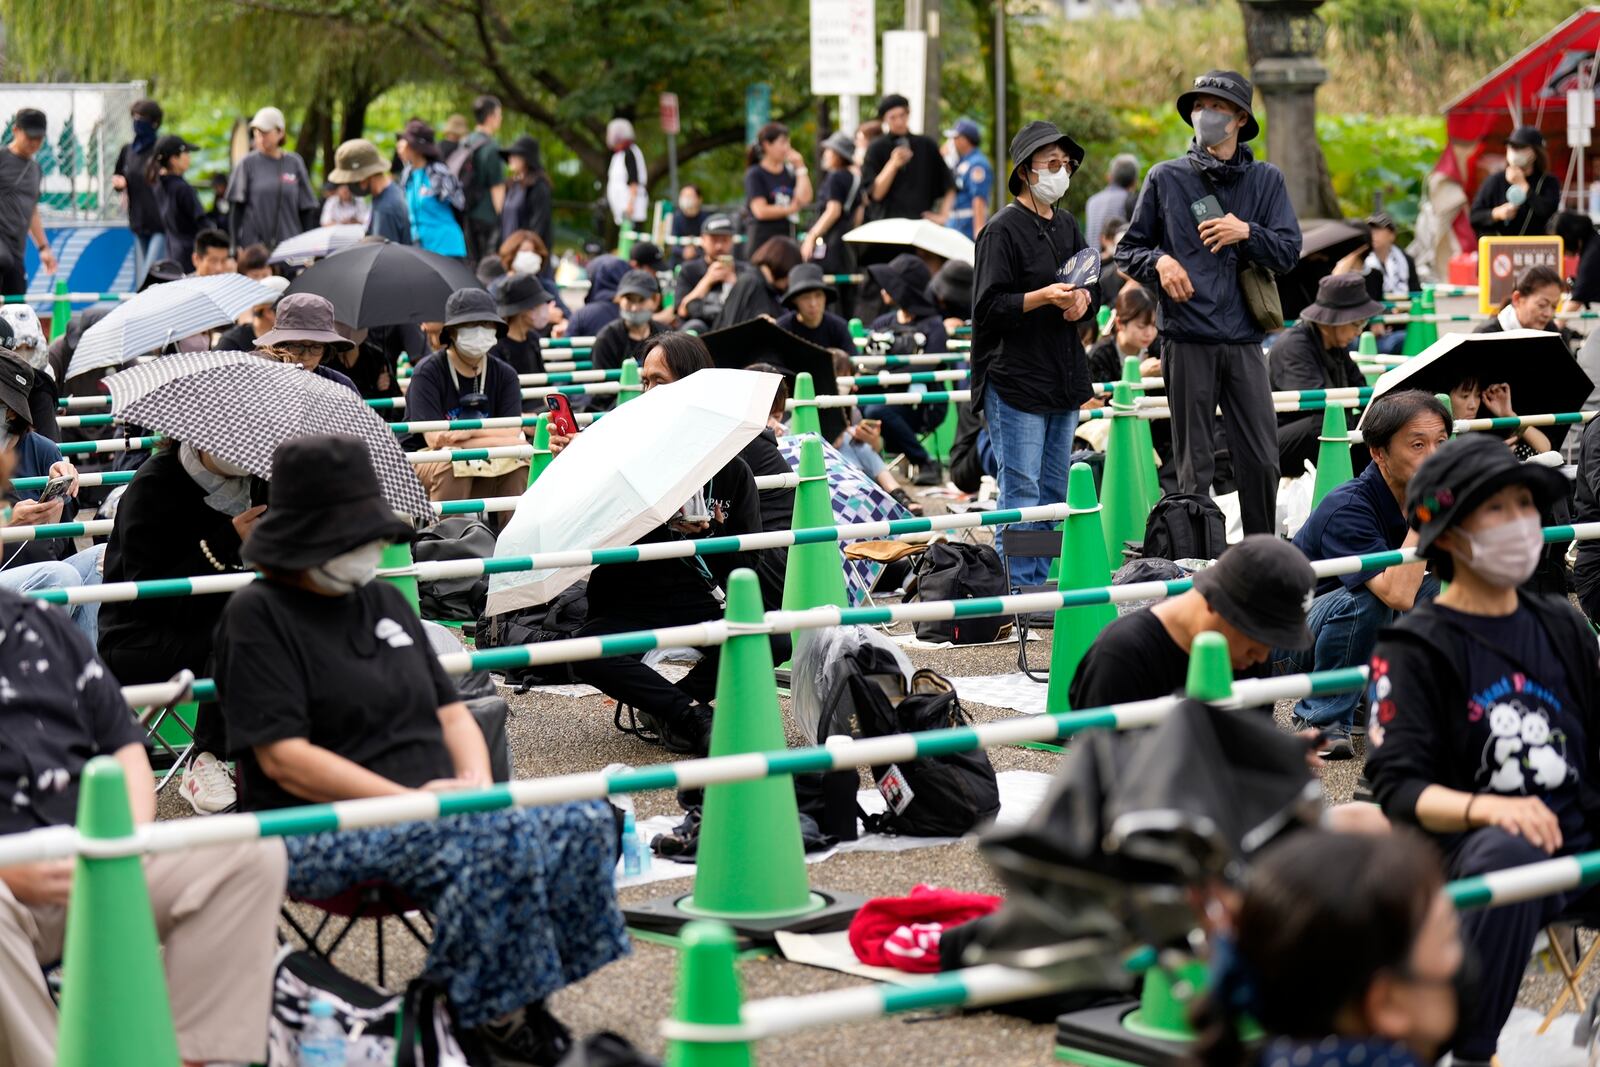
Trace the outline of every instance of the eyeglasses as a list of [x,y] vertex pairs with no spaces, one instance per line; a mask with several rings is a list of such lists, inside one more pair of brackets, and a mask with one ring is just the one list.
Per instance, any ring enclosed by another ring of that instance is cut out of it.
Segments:
[[284,342],[274,346],[277,351],[296,358],[302,358],[322,354],[324,347],[321,343],[313,342],[302,342],[293,341]]
[[1065,167],[1069,173],[1076,170],[1076,164],[1068,158],[1052,158],[1046,162],[1031,168],[1036,172],[1047,170],[1051,173],[1057,173]]

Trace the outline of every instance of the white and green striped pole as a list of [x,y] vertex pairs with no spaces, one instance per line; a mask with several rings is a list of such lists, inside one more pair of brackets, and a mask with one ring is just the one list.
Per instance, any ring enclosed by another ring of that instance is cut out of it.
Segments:
[[968,378],[969,372],[965,370],[942,370],[899,374],[888,373],[847,376],[836,376],[835,382],[839,386],[849,386],[857,388],[963,381]]
[[81,522],[8,526],[0,529],[0,543],[8,544],[51,539],[110,536],[114,521],[107,519]]
[[967,362],[970,358],[970,353],[926,353],[922,354],[896,355],[891,356],[857,355],[852,357],[852,363],[861,368],[938,367],[954,363]]
[[64,456],[143,450],[153,447],[163,439],[158,435],[131,437],[92,441],[69,442],[58,445]]

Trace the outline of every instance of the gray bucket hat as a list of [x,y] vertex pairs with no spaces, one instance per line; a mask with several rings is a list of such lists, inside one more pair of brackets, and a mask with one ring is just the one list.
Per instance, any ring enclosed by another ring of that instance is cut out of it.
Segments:
[[443,328],[471,323],[484,322],[505,325],[504,320],[500,315],[495,297],[483,288],[462,288],[451,293],[446,302]]
[[353,347],[352,343],[336,331],[334,307],[325,297],[311,293],[292,293],[282,296],[276,303],[275,328],[256,338],[256,347],[266,347],[285,342],[300,341],[320,343],[338,349],[347,349]]

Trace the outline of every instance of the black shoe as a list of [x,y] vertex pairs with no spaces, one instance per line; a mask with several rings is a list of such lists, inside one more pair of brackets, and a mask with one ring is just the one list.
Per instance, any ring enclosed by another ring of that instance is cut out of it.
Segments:
[[526,1006],[502,1023],[488,1023],[476,1029],[475,1034],[497,1067],[554,1067],[572,1048],[571,1032],[544,1007],[543,1002],[535,1002]]
[[1376,798],[1367,779],[1362,775],[1358,777],[1353,791],[1352,800],[1357,803],[1377,803]]
[[942,485],[944,481],[943,469],[937,460],[926,464],[918,464],[915,476],[912,481],[913,485],[921,487],[934,487]]
[[642,711],[639,712],[640,719],[659,735],[661,746],[673,753],[706,756],[709,752],[712,712],[710,708],[696,703],[685,714],[669,720],[662,720]]
[[1331,727],[1324,731],[1325,739],[1317,754],[1325,761],[1340,761],[1349,760],[1355,757],[1348,730],[1344,727]]
[[1032,612],[1024,616],[1027,629],[1032,630],[1053,630],[1055,613],[1051,611]]

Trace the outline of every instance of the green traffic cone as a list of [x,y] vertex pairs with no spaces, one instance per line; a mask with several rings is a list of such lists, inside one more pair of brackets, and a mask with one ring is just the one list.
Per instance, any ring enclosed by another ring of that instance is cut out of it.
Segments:
[[621,406],[642,393],[639,375],[639,365],[632,357],[623,360],[619,381],[620,387],[617,397],[617,405]]
[[[130,1067],[173,1067],[180,1062],[157,935],[140,855],[101,859],[77,858],[67,916],[56,1064],[66,1067],[98,1067],[113,1063]],[[86,764],[81,779],[77,827],[86,839],[128,838],[134,831],[123,767],[114,758],[101,756]]]
[[[783,775],[706,786],[693,895],[679,906],[695,916],[756,919],[799,915],[821,908],[826,903],[809,891],[793,780]],[[766,633],[752,632],[732,635],[721,650],[710,751],[712,758],[782,749],[787,747],[776,689],[771,646]],[[754,571],[740,567],[728,580],[726,621],[731,625],[759,626],[764,619],[759,582]]]
[[934,431],[930,444],[937,459],[942,463],[948,463],[951,449],[956,433],[958,418],[956,401],[947,401],[945,415]]
[[1102,305],[1097,312],[1097,335],[1103,336],[1106,332],[1111,320],[1114,308],[1110,305]]
[[[699,1025],[737,1025],[741,1020],[742,1001],[735,963],[737,942],[734,932],[724,924],[710,921],[695,921],[684,926],[680,935],[682,943],[673,1021]],[[667,1067],[752,1067],[753,1057],[749,1042],[698,1042],[669,1038],[666,1057]]]
[[[838,543],[832,540],[790,546],[787,556],[782,607],[785,611],[802,610],[830,605],[845,608],[849,606],[843,569],[843,558]],[[830,526],[834,524],[829,486],[820,437],[808,436],[802,440],[798,470],[801,481],[796,490],[791,526],[795,530]]]
[[820,436],[821,432],[818,409],[812,404],[803,402],[814,400],[816,396],[813,378],[809,372],[801,372],[796,375],[793,399],[797,402],[790,414],[790,434],[795,436],[813,434]]
[[[406,543],[397,543],[384,546],[380,560],[380,568],[386,569],[412,568],[414,563],[410,545]],[[420,614],[420,602],[417,578],[413,574],[387,575],[382,579],[394,585],[400,590],[411,607]]]
[[[1374,357],[1378,355],[1377,338],[1369,329],[1361,333],[1358,343],[1357,362],[1361,362],[1361,357]],[[1382,370],[1376,371],[1363,371],[1368,386],[1374,385]]]
[[[1062,539],[1060,589],[1100,588],[1111,584],[1102,526],[1094,510],[1097,504],[1092,470],[1087,464],[1078,463],[1071,466],[1067,502],[1074,511],[1062,524]],[[1081,659],[1102,629],[1117,617],[1115,607],[1109,603],[1058,609],[1055,616],[1047,697],[1047,712],[1069,711],[1069,687]]]
[[847,324],[852,338],[854,339],[867,337],[869,332],[862,319],[858,317],[852,317]]
[[1316,507],[1333,488],[1350,480],[1353,474],[1346,410],[1329,401],[1324,408],[1313,491],[1312,509]]
[[1124,1018],[1123,1024],[1132,1034],[1177,1042],[1190,1042],[1197,1036],[1189,1023],[1189,1014],[1193,1004],[1206,987],[1208,972],[1207,965],[1203,961],[1191,960],[1173,969],[1157,966],[1145,973],[1139,1008]]
[[528,486],[531,487],[554,459],[550,449],[550,438],[547,414],[541,414],[537,416],[535,430],[532,441],[533,453],[530,460]]
[[1185,691],[1189,698],[1207,702],[1225,700],[1233,695],[1233,679],[1230,654],[1226,638],[1220,632],[1206,631],[1196,636],[1192,644]]
[[65,334],[72,313],[71,304],[66,298],[68,290],[68,281],[63,278],[58,278],[54,285],[55,298],[52,309],[51,320],[51,341]]
[[[1408,357],[1416,355],[1421,352],[1428,342],[1421,323],[1413,321],[1407,324],[1405,339],[1402,348],[1402,354]],[[1425,293],[1420,292],[1410,292],[1410,315],[1414,318],[1424,313],[1425,301]]]
[[[1151,426],[1149,420],[1142,418],[1135,420],[1139,439],[1138,464],[1147,510],[1153,509],[1162,496],[1162,492],[1156,467]],[[1124,357],[1122,380],[1130,384],[1130,394],[1135,402],[1146,394],[1141,386],[1142,378],[1140,367],[1141,360],[1137,357]]]
[[1426,289],[1423,294],[1424,314],[1430,317],[1428,321],[1422,324],[1425,328],[1425,342],[1421,349],[1425,350],[1439,340],[1439,334],[1437,324],[1430,318],[1436,314],[1436,301],[1432,289]]
[[[1147,497],[1140,466],[1140,440],[1135,415],[1111,419],[1101,491],[1101,520],[1104,531],[1107,563],[1114,569],[1121,565],[1124,541],[1142,541],[1148,517]],[[1114,386],[1112,410],[1134,412],[1134,406],[1129,385],[1121,381]]]

